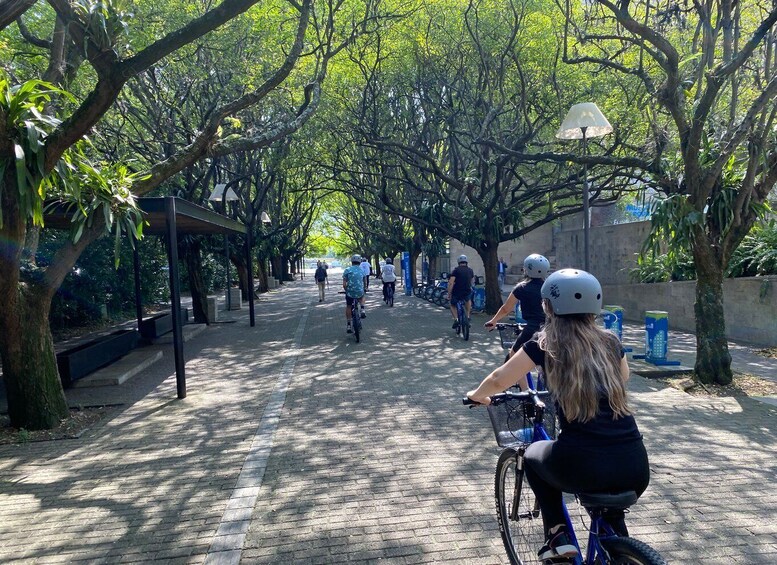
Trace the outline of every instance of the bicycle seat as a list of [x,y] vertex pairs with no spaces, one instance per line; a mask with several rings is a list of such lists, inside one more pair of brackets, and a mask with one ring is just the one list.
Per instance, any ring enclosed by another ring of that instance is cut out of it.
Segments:
[[578,493],[577,496],[582,506],[588,509],[625,509],[635,504],[638,498],[636,492],[632,491],[627,491],[618,493]]

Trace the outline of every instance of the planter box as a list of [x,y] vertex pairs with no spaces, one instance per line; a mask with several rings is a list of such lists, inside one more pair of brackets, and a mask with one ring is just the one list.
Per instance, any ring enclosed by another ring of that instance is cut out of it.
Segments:
[[137,330],[120,330],[56,354],[58,369],[63,386],[71,386],[73,382],[116,360],[130,352],[136,345],[138,338]]
[[[161,313],[143,320],[140,325],[140,333],[143,338],[148,340],[152,340],[172,331],[173,325],[172,313]],[[183,324],[188,323],[188,309],[181,307],[181,319]]]

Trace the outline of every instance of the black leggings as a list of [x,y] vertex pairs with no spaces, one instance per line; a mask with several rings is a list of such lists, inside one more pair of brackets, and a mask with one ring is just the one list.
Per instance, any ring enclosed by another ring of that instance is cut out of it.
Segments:
[[521,331],[518,335],[512,347],[512,352],[516,354],[523,344],[529,341],[534,335],[534,334],[540,330],[540,326],[533,324],[527,324]]
[[[553,526],[564,523],[562,492],[573,493],[614,493],[632,490],[640,497],[649,484],[649,470],[647,454],[642,441],[591,448],[580,447],[569,441],[552,440],[533,443],[527,449],[525,456],[526,477],[539,503],[546,535]],[[604,517],[619,535],[628,535],[623,517],[623,511],[612,511]]]

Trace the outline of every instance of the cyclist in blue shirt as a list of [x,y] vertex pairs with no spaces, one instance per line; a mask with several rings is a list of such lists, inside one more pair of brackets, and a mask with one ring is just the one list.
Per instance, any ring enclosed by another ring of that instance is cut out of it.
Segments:
[[[540,506],[546,539],[538,554],[540,561],[575,557],[579,553],[566,532],[562,493],[599,493],[633,491],[640,497],[650,483],[648,459],[641,435],[628,404],[625,384],[629,376],[629,367],[617,336],[597,324],[595,318],[601,311],[602,287],[593,275],[578,269],[563,269],[548,276],[541,289],[547,323],[537,336],[523,345],[516,355],[485,378],[476,389],[468,393],[468,397],[481,404],[489,404],[491,395],[518,384],[525,390],[527,384],[526,373],[536,366],[543,367],[558,414],[560,431],[556,440],[532,442],[525,454],[526,476]],[[608,510],[603,516],[619,535],[628,535],[623,510]]]
[[364,304],[365,300],[364,291],[364,278],[362,269],[360,265],[362,261],[360,255],[353,255],[351,259],[351,266],[346,268],[343,273],[343,287],[345,291],[346,304],[345,313],[347,324],[346,333],[352,333],[351,322],[351,307],[355,300],[360,304],[360,317],[365,318]]

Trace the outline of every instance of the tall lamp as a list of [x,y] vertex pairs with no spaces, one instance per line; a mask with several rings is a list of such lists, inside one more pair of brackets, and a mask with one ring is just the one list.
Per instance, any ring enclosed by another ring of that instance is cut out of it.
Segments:
[[[208,198],[209,201],[222,202],[224,215],[227,213],[227,202],[240,199],[235,192],[230,188],[225,191],[226,184],[222,183],[215,185],[214,190]],[[231,310],[231,288],[230,272],[229,249],[229,234],[225,232],[224,242],[226,275],[226,309]]]
[[583,188],[583,213],[584,219],[583,223],[584,235],[584,270],[589,271],[590,254],[589,249],[589,233],[590,225],[589,202],[589,188],[587,172],[587,164],[585,158],[587,154],[587,139],[606,135],[613,131],[612,127],[595,103],[578,103],[571,107],[556,134],[557,138],[565,140],[576,139],[582,139],[583,151],[583,175],[584,179]]

